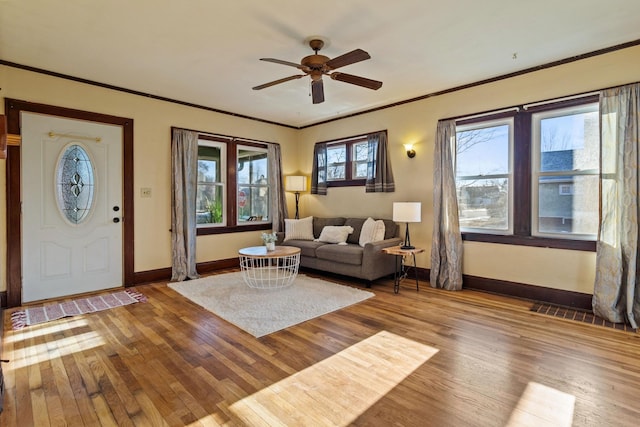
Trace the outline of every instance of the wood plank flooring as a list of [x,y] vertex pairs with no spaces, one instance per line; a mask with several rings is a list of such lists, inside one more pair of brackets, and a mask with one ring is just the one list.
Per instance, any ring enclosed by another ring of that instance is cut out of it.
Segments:
[[[25,426],[348,426],[636,426],[640,417],[640,334],[550,317],[529,311],[531,302],[471,291],[453,292],[433,290],[424,282],[416,293],[414,281],[406,280],[395,296],[392,280],[382,280],[373,285],[374,298],[258,339],[190,302],[161,283],[135,287],[149,298],[146,302],[11,331],[10,310],[4,312],[3,358],[12,360],[4,366],[7,393],[0,423],[2,427]],[[360,282],[331,278],[344,284],[362,287]]]

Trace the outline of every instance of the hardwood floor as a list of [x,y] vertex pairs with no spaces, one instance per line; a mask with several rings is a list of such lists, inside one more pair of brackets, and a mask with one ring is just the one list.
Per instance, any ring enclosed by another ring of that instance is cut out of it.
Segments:
[[4,368],[7,390],[4,413],[0,414],[0,426],[131,426],[279,425],[340,426],[518,426],[523,425],[636,426],[640,417],[640,335],[529,312],[532,303],[473,291],[451,292],[430,289],[425,282],[417,293],[411,280],[405,280],[398,295],[394,295],[392,280],[383,280],[372,286],[375,298],[257,339],[187,300],[161,283],[135,287],[149,298],[146,302],[11,331],[10,310],[4,312],[3,358],[12,360]]

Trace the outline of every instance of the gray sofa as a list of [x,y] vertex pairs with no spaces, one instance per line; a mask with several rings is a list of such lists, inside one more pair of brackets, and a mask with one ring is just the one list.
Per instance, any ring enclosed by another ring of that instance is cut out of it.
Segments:
[[277,245],[295,246],[301,249],[300,266],[313,269],[354,277],[368,281],[367,287],[369,287],[372,281],[384,276],[393,275],[395,271],[395,257],[382,252],[383,248],[400,245],[403,241],[399,236],[399,228],[397,224],[390,220],[383,219],[385,226],[384,240],[368,243],[363,247],[359,246],[360,233],[366,218],[345,218],[341,217],[323,218],[313,217],[313,233],[316,240],[320,235],[324,226],[351,226],[355,231],[348,236],[347,245],[341,245],[308,240],[284,240],[285,232],[278,233]]

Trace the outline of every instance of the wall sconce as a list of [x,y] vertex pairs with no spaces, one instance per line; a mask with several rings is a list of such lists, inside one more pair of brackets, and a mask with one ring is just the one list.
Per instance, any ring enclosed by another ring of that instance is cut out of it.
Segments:
[[285,176],[285,190],[291,192],[295,192],[295,200],[296,204],[295,219],[299,219],[299,202],[300,192],[306,191],[307,185],[307,176]]
[[404,147],[406,151],[408,157],[411,158],[415,157],[416,153],[414,147],[413,149],[413,144],[409,143],[410,144],[404,144]]

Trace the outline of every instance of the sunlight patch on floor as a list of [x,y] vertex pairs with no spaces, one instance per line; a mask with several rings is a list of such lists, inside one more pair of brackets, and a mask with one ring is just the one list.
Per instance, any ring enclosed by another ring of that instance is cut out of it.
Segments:
[[83,327],[88,325],[86,319],[79,317],[75,319],[68,319],[56,321],[56,324],[50,322],[37,325],[28,326],[22,329],[19,329],[15,331],[8,331],[4,333],[9,335],[5,337],[5,342],[9,343],[20,342],[25,340],[63,331]]
[[575,396],[560,391],[556,389],[533,382],[530,382],[527,386],[515,409],[512,413],[506,427],[540,427],[544,426],[563,427],[568,427],[572,426],[575,403]]
[[286,425],[345,426],[352,422],[419,367],[437,353],[438,349],[413,341],[385,331],[382,331],[322,361],[231,405],[229,409],[241,420],[248,425]]
[[5,339],[15,342],[22,342],[26,345],[14,348],[9,356],[11,363],[6,366],[6,370],[16,370],[43,362],[52,359],[98,347],[105,344],[105,340],[101,337],[99,333],[93,331],[77,334],[67,337],[49,340],[43,343],[41,338],[37,343],[30,343],[29,341],[43,336],[59,334],[68,329],[78,328],[87,325],[86,321],[81,320],[77,320],[50,326],[33,329],[26,329],[14,333]]

